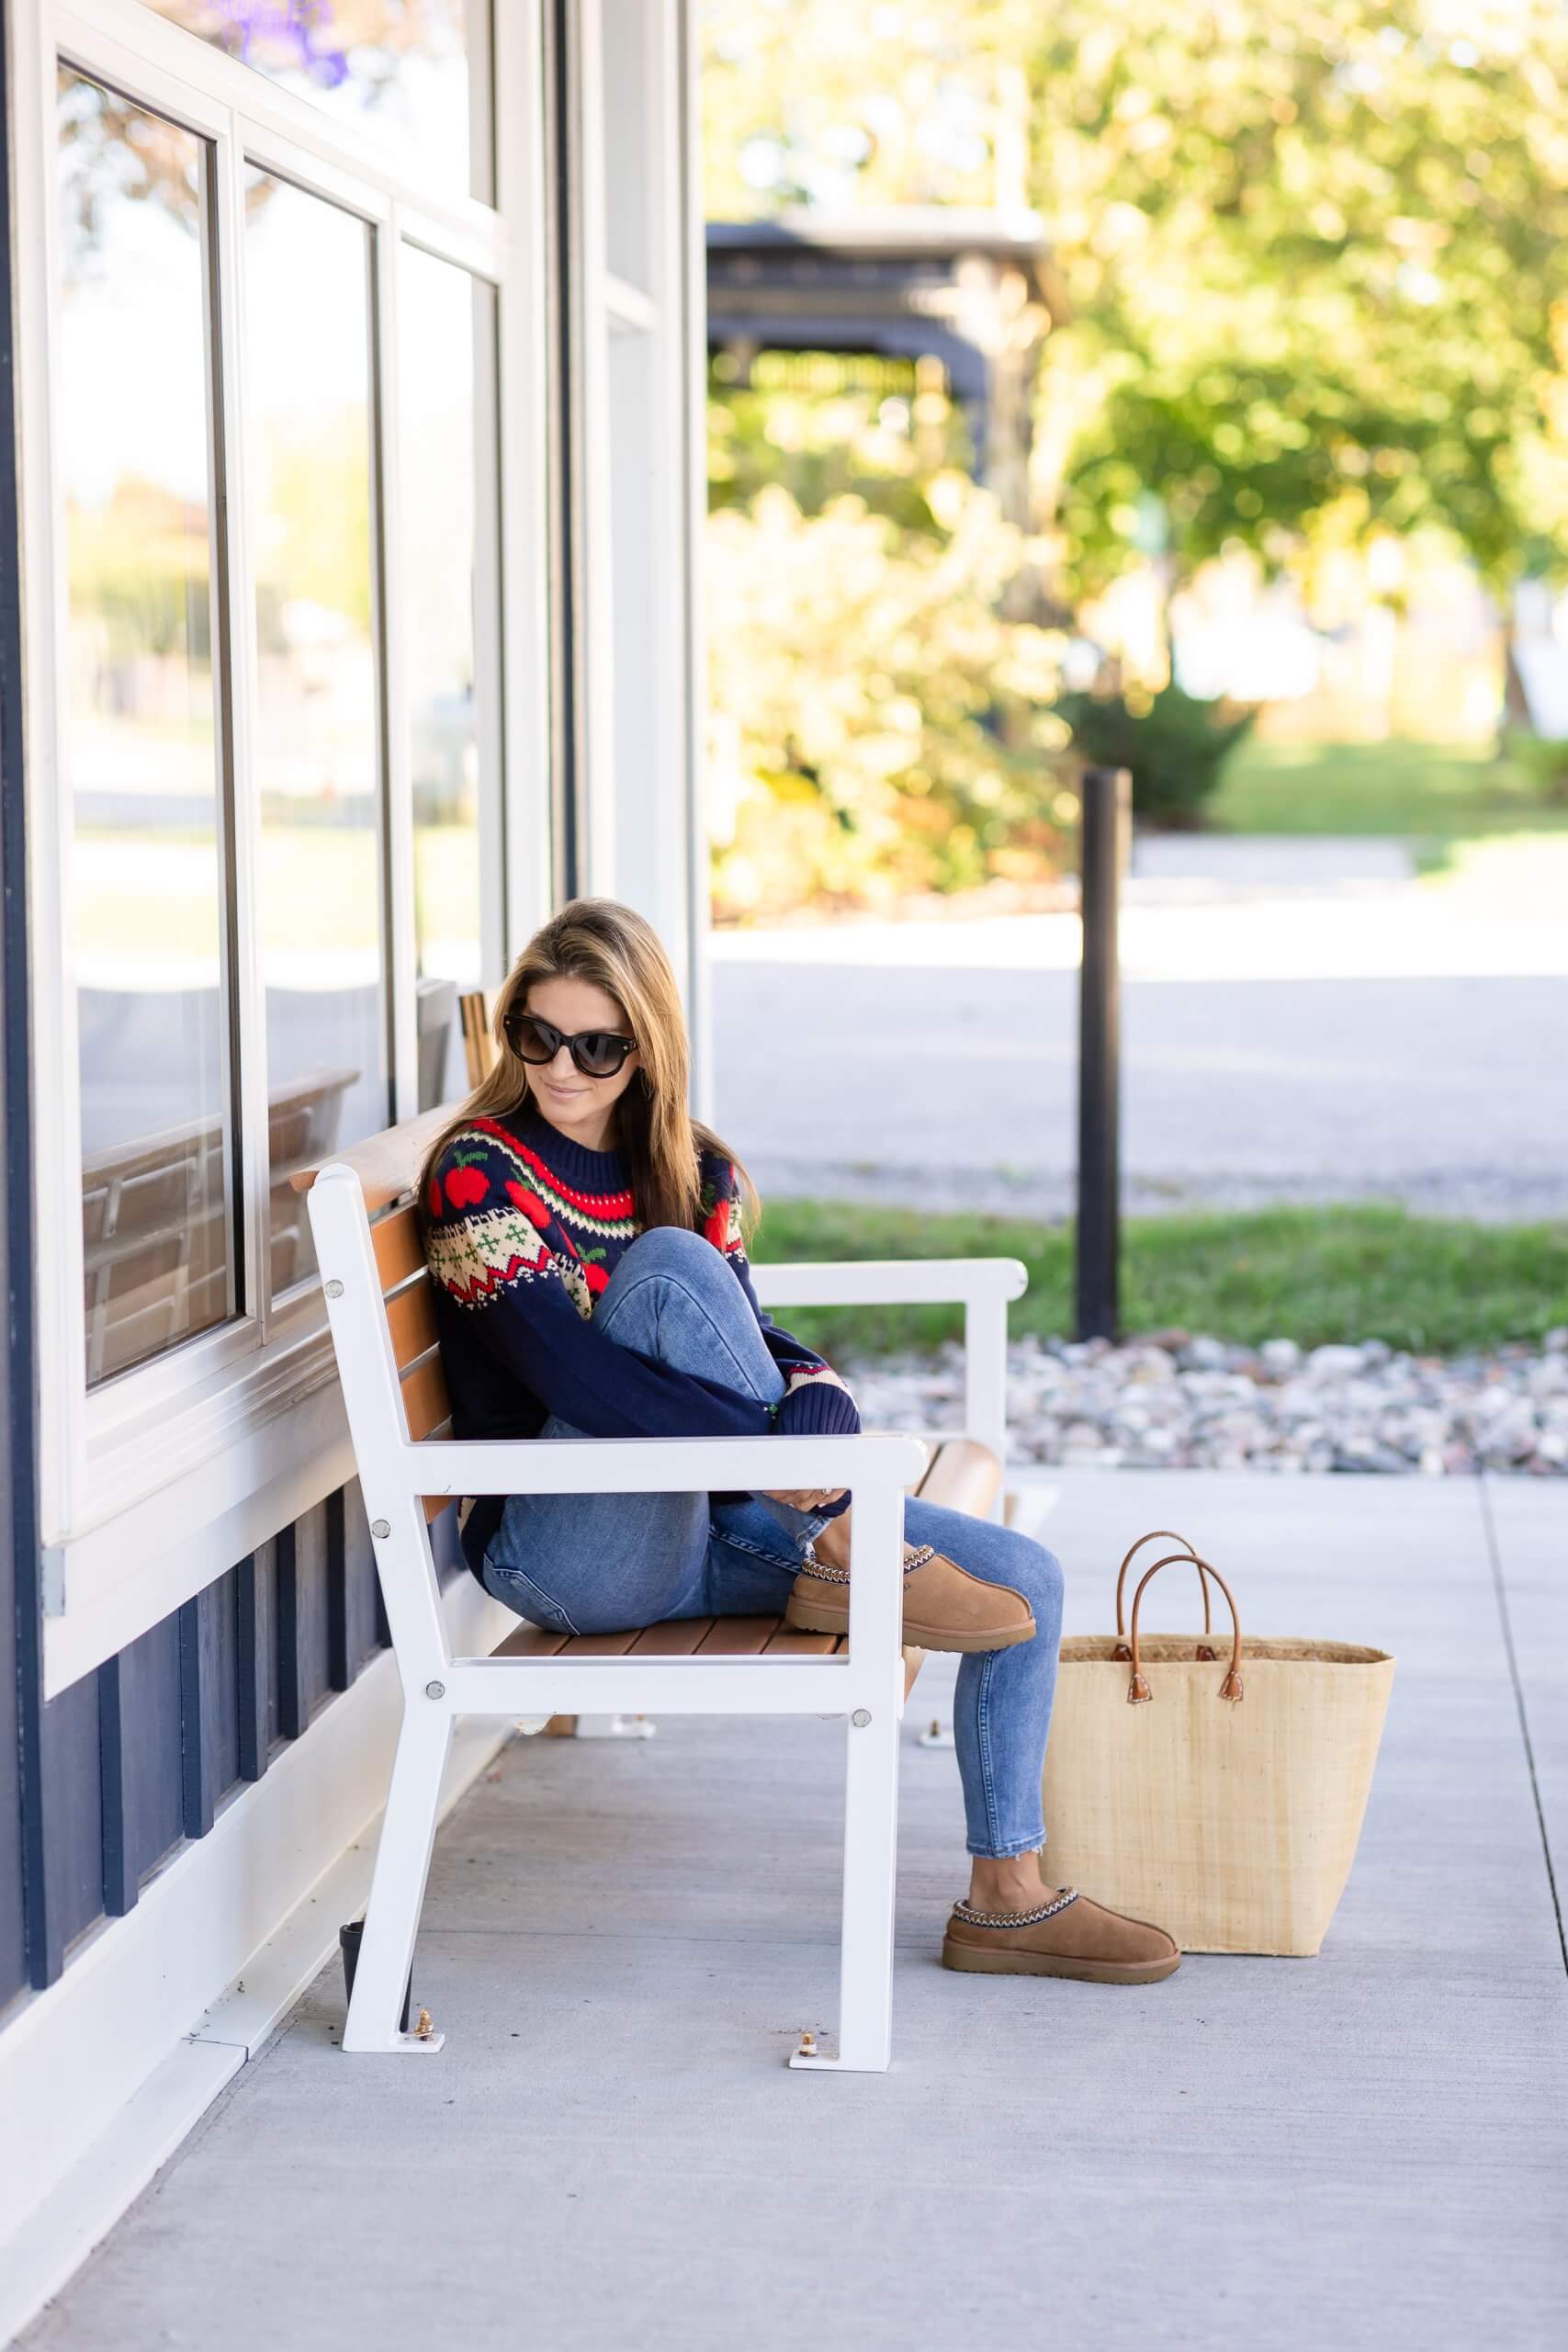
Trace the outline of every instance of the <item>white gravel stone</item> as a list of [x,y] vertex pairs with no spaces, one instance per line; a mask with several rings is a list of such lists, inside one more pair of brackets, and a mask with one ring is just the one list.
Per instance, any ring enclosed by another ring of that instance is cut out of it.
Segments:
[[[1166,1344],[1043,1341],[1032,1334],[1009,1347],[1010,1442],[1021,1460],[1043,1464],[1253,1468],[1292,1474],[1338,1470],[1433,1476],[1488,1471],[1568,1476],[1568,1344],[1566,1330],[1538,1350],[1521,1345],[1447,1361],[1393,1351],[1383,1342],[1318,1347],[1306,1354],[1291,1340],[1271,1340],[1257,1351],[1184,1332],[1161,1335]],[[867,1427],[936,1430],[963,1424],[963,1351],[953,1342],[931,1354],[911,1352],[840,1364]]]

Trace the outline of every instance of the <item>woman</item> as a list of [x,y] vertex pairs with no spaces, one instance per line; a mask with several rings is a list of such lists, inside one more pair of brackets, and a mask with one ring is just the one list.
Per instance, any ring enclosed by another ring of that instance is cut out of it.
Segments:
[[[421,1177],[422,1218],[456,1432],[464,1437],[673,1436],[857,1431],[854,1400],[832,1367],[761,1313],[749,1273],[744,1237],[758,1205],[750,1180],[719,1138],[688,1114],[688,1049],[675,978],[658,936],[637,913],[605,899],[578,899],[541,927],[512,971],[496,1009],[499,1063],[433,1148]],[[1151,1983],[1179,1964],[1170,1937],[1043,1881],[1040,1780],[1058,1656],[1062,1577],[1055,1556],[1023,1534],[908,1497],[905,1505],[905,1637],[921,1646],[960,1652],[954,1727],[971,1859],[970,1891],[947,1923],[942,1959],[955,1969]],[[464,1553],[486,1589],[534,1623],[572,1634],[716,1613],[782,1613],[791,1624],[834,1631],[847,1625],[848,1490],[809,1489],[743,1494],[479,1497],[462,1517]]]

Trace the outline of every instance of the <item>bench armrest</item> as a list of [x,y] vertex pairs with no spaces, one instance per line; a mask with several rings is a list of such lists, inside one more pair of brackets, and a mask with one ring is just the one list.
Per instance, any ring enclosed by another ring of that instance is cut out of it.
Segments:
[[1007,1306],[1027,1288],[1028,1273],[1023,1262],[1010,1257],[753,1264],[750,1270],[758,1298],[764,1306],[805,1305],[852,1306],[961,1303],[964,1309],[964,1434],[989,1447],[1006,1472]]
[[928,1455],[919,1438],[888,1430],[852,1434],[668,1439],[429,1440],[406,1443],[400,1452],[411,1491],[420,1496],[730,1491],[854,1487],[913,1487],[924,1474]]
[[1009,1257],[754,1263],[749,1268],[758,1298],[764,1306],[802,1305],[837,1306],[924,1303],[1004,1304],[1023,1295],[1029,1277],[1023,1262]]

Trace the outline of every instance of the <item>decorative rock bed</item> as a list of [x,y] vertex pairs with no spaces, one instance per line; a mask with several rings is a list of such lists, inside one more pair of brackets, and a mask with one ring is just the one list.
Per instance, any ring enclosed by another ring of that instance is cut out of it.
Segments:
[[[1121,1344],[1022,1339],[1009,1347],[1009,1414],[1011,1443],[1022,1460],[1063,1465],[1246,1468],[1282,1473],[1347,1471],[1439,1476],[1486,1471],[1568,1476],[1568,1329],[1551,1331],[1540,1350],[1524,1344],[1447,1360],[1396,1351],[1378,1340],[1303,1350],[1286,1339],[1254,1349],[1179,1332],[1158,1333]],[[962,1352],[952,1343],[931,1354],[913,1352],[840,1363],[866,1424],[885,1428],[953,1428],[962,1423]]]

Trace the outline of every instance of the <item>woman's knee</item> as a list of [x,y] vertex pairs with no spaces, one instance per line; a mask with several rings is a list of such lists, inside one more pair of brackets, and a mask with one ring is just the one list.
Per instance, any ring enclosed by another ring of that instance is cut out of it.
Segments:
[[737,1289],[717,1251],[702,1235],[678,1227],[651,1227],[635,1238],[621,1254],[595,1309],[601,1317],[628,1295],[644,1289],[650,1281],[661,1290],[669,1283],[709,1304],[727,1296],[717,1279],[722,1274],[731,1289]]
[[651,1227],[627,1246],[595,1306],[595,1317],[613,1338],[655,1355],[678,1369],[710,1377],[765,1400],[783,1393],[784,1383],[733,1268],[705,1238],[683,1227]]
[[628,1244],[617,1264],[616,1272],[628,1265],[644,1273],[653,1271],[677,1270],[699,1278],[722,1264],[721,1255],[705,1237],[694,1230],[675,1226],[657,1226],[647,1228]]

